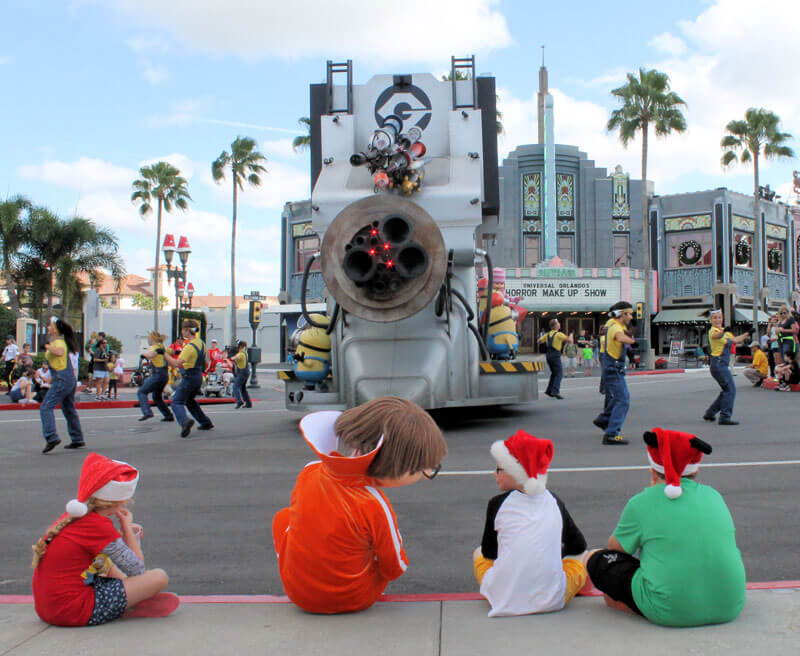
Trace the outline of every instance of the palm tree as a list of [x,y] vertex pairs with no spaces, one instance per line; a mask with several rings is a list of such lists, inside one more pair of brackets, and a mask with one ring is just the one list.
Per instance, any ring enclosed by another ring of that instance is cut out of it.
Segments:
[[759,158],[762,153],[768,159],[795,157],[793,150],[785,144],[793,135],[779,131],[780,118],[772,112],[763,108],[750,108],[745,111],[745,120],[732,120],[726,126],[727,133],[722,139],[720,144],[724,151],[721,161],[723,167],[728,167],[737,160],[743,163],[753,162],[754,182],[753,214],[755,228],[754,233],[753,264],[754,278],[752,327],[755,335],[758,335],[758,305],[757,300],[762,287],[761,270],[762,238],[759,208]]
[[2,257],[0,264],[0,271],[5,277],[6,287],[12,312],[19,318],[20,310],[20,303],[15,282],[15,261],[17,252],[24,242],[25,229],[21,214],[31,209],[31,202],[23,196],[18,195],[0,203],[0,249]]
[[28,221],[25,227],[24,248],[25,269],[39,272],[42,276],[44,284],[44,292],[47,299],[47,318],[51,317],[53,313],[55,287],[54,283],[55,271],[55,264],[61,255],[61,239],[62,221],[55,213],[45,207],[33,207],[30,212]]
[[266,168],[261,164],[267,160],[256,148],[255,140],[245,137],[238,137],[231,145],[231,152],[223,150],[217,159],[212,162],[212,175],[215,182],[220,183],[225,177],[225,168],[230,167],[233,183],[233,203],[231,249],[231,296],[230,301],[231,343],[235,343],[236,337],[236,310],[235,263],[236,241],[237,205],[237,190],[243,190],[245,179],[249,185],[258,186],[262,183],[260,174],[267,173]]
[[59,242],[61,251],[55,262],[55,271],[56,285],[60,291],[62,302],[61,317],[68,321],[69,305],[72,298],[79,299],[83,294],[76,274],[81,273],[88,275],[91,287],[98,287],[102,282],[102,270],[108,271],[114,280],[118,292],[125,273],[124,263],[118,252],[119,247],[116,236],[111,230],[99,227],[89,219],[76,216],[62,224]]
[[306,134],[297,136],[293,141],[292,146],[295,152],[300,152],[309,148],[311,144],[311,138],[310,134],[311,130],[311,120],[307,117],[301,117],[297,122],[306,129]]
[[[167,162],[160,161],[154,164],[140,168],[141,179],[135,180],[132,184],[134,191],[131,197],[131,202],[139,202],[139,213],[143,217],[151,212],[154,199],[157,203],[157,231],[155,247],[155,264],[153,288],[153,299],[159,298],[159,267],[161,239],[162,215],[162,209],[168,213],[172,211],[173,205],[185,211],[191,198],[187,188],[187,180],[180,175],[180,170]],[[158,332],[158,310],[154,302],[154,330]]]
[[613,111],[607,125],[607,131],[619,130],[619,137],[625,148],[640,130],[642,135],[641,178],[642,244],[644,259],[645,289],[645,314],[644,333],[646,366],[650,368],[651,334],[650,309],[652,305],[651,272],[651,258],[647,200],[647,164],[649,129],[652,124],[656,136],[666,136],[674,132],[683,133],[686,129],[686,121],[681,109],[687,103],[671,90],[668,75],[655,69],[647,70],[640,68],[637,75],[627,73],[627,84],[610,92],[622,103],[621,107]]

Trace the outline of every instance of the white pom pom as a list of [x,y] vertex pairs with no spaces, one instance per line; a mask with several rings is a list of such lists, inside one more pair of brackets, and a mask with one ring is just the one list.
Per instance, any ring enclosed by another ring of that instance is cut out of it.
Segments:
[[85,516],[88,512],[88,506],[76,499],[71,499],[66,505],[66,510],[68,514],[72,517],[77,518]]
[[667,497],[671,499],[676,499],[681,496],[682,492],[682,488],[678,485],[679,486],[673,485],[669,485],[669,484],[665,486],[664,492]]

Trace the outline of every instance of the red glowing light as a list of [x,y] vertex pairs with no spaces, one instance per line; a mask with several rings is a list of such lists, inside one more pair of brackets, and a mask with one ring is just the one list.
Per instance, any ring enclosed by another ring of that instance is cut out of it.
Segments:
[[374,249],[369,249],[369,255],[374,256],[376,254],[376,250]]
[[377,229],[372,229],[370,233],[372,236],[376,236],[378,233]]
[[394,264],[392,260],[391,259],[386,262],[387,267],[393,267]]
[[388,250],[390,249],[390,245],[388,242],[383,244],[383,248],[384,250]]

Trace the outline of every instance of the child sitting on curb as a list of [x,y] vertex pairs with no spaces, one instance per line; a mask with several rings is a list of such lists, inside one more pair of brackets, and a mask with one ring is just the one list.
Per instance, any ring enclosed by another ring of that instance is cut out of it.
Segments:
[[587,573],[579,558],[586,548],[586,541],[570,516],[563,502],[546,488],[547,470],[553,456],[552,441],[537,438],[521,430],[507,440],[494,442],[490,450],[497,464],[495,475],[498,488],[504,492],[489,501],[482,543],[473,554],[474,571],[482,594],[491,604],[490,617],[527,614],[560,610],[585,584]]
[[651,468],[651,486],[629,500],[606,549],[593,552],[588,560],[587,568],[594,586],[603,592],[607,604],[613,608],[642,615],[653,623],[668,626],[696,626],[729,622],[738,616],[745,602],[745,570],[736,542],[733,520],[721,495],[711,487],[696,482],[695,478],[702,455],[711,453],[711,446],[689,433],[656,428],[644,434]]
[[[132,523],[133,515],[124,507],[136,490],[139,477],[138,471],[127,463],[109,459],[97,453],[90,453],[85,459],[81,472],[77,498],[67,503],[66,510],[33,547],[33,595],[36,612],[43,621],[58,626],[90,626],[102,624],[118,618],[135,605],[140,612],[155,596],[159,598],[160,614],[167,614],[176,608],[179,602],[175,595],[157,594],[167,586],[167,574],[161,569],[145,570],[143,554],[139,543],[141,527]],[[113,525],[111,516],[118,518],[121,534]]]
[[392,397],[382,397],[343,412],[325,411],[308,414],[299,422],[303,437],[320,461],[310,463],[299,473],[291,498],[290,507],[280,510],[274,517],[272,529],[280,576],[285,592],[296,605],[309,612],[330,614],[357,611],[369,608],[383,592],[389,582],[400,577],[407,569],[408,563],[394,512],[381,487],[398,487],[412,484],[424,477],[431,480],[438,472],[441,460],[446,454],[446,444],[441,432],[427,413],[412,402]]

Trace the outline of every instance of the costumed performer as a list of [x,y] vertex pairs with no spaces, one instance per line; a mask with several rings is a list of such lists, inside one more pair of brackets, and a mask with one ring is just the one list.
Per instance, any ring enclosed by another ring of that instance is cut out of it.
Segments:
[[703,414],[703,419],[707,421],[715,421],[719,413],[719,425],[738,425],[739,422],[732,419],[736,393],[736,385],[730,369],[732,345],[741,343],[750,338],[752,332],[747,332],[735,337],[729,330],[723,328],[723,311],[717,308],[710,311],[708,315],[711,326],[708,335],[711,354],[709,361],[710,374],[720,387],[720,392],[714,401]]
[[151,362],[151,373],[139,388],[137,394],[142,415],[139,421],[146,421],[154,416],[148,400],[148,394],[152,394],[154,404],[162,415],[162,422],[174,422],[173,414],[165,403],[162,396],[169,377],[166,357],[168,350],[164,344],[166,336],[154,330],[148,335],[149,350],[141,355]]

